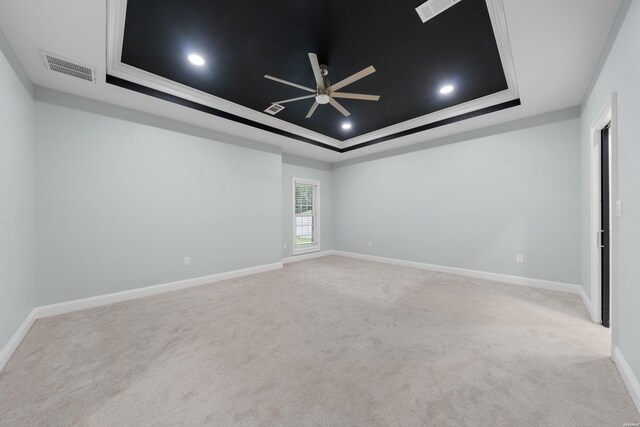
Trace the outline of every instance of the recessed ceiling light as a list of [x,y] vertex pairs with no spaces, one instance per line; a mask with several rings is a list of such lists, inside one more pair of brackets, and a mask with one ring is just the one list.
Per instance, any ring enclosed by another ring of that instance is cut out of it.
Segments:
[[352,124],[348,122],[346,122],[342,124],[342,129],[346,130],[350,130],[352,128]]
[[440,93],[443,94],[448,94],[453,92],[455,88],[451,85],[446,85],[440,88]]
[[195,54],[191,54],[188,56],[188,60],[193,64],[199,66],[201,66],[205,64],[205,60],[199,55]]

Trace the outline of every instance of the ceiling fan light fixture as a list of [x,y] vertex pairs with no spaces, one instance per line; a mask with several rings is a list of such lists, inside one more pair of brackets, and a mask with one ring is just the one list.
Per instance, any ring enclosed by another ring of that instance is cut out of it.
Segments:
[[329,103],[331,99],[330,95],[326,94],[318,94],[315,99],[317,103],[322,105],[327,104]]
[[195,54],[189,54],[188,57],[189,62],[190,62],[194,65],[199,66],[203,66],[205,63],[205,61],[203,57],[199,55]]
[[442,94],[444,95],[452,93],[455,89],[456,88],[452,85],[445,85],[440,88],[440,94]]

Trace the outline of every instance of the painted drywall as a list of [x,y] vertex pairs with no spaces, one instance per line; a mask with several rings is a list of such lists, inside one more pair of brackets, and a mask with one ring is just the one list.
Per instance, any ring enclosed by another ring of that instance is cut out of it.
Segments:
[[[412,261],[575,284],[579,282],[578,227],[579,207],[578,119],[574,118],[511,131],[380,159],[336,166],[333,177],[334,227],[334,249]],[[516,254],[524,254],[524,264],[516,263]]]
[[[281,258],[281,155],[220,142],[133,122],[38,101],[36,105],[36,164],[37,306],[278,262]],[[191,257],[191,266],[183,266],[183,257]]]
[[638,262],[640,255],[640,170],[637,163],[640,158],[640,119],[640,51],[640,2],[633,1],[594,87],[583,108],[580,126],[581,133],[580,152],[581,176],[581,240],[582,282],[586,292],[590,296],[590,247],[589,214],[590,204],[589,185],[590,161],[589,157],[590,133],[591,125],[612,92],[616,92],[618,100],[618,168],[619,198],[622,202],[622,217],[613,219],[618,221],[619,233],[618,303],[618,346],[635,374],[636,378],[640,378],[640,266]]
[[322,162],[303,158],[283,153],[282,174],[282,258],[292,257],[293,234],[292,189],[293,177],[312,179],[320,181],[320,250],[329,250],[333,248],[333,227],[332,176],[331,165]]
[[12,53],[4,36],[0,33],[0,198],[1,202],[0,215],[0,349],[4,346],[35,305],[34,276],[35,242],[34,229],[34,104],[28,87],[20,77],[21,71],[14,68],[16,63],[10,60]]

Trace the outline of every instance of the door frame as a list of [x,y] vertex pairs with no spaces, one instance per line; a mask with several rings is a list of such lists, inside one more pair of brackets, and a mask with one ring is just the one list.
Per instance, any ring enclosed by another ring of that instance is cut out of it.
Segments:
[[610,95],[605,104],[591,125],[590,146],[590,157],[591,161],[590,174],[590,240],[591,310],[591,318],[594,323],[601,324],[601,250],[599,240],[599,236],[601,228],[601,187],[601,131],[607,124],[611,123],[610,134],[610,202],[609,206],[611,222],[610,239],[611,262],[610,281],[610,298],[611,302],[610,319],[610,325],[612,340],[611,352],[613,359],[613,351],[617,345],[617,319],[618,247],[618,218],[616,214],[616,204],[618,200],[618,129],[617,92]]

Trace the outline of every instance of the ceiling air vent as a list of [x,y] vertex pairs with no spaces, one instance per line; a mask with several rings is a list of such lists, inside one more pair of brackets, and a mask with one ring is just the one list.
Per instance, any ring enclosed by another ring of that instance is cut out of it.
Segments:
[[44,60],[45,65],[48,70],[54,71],[74,77],[91,82],[95,83],[95,72],[93,68],[80,64],[45,51],[40,51]]
[[423,23],[424,23],[453,6],[462,0],[429,0],[424,3],[416,8],[416,11],[420,17]]
[[265,110],[264,111],[269,114],[274,115],[275,115],[284,109],[285,107],[281,105],[277,104],[273,104]]

